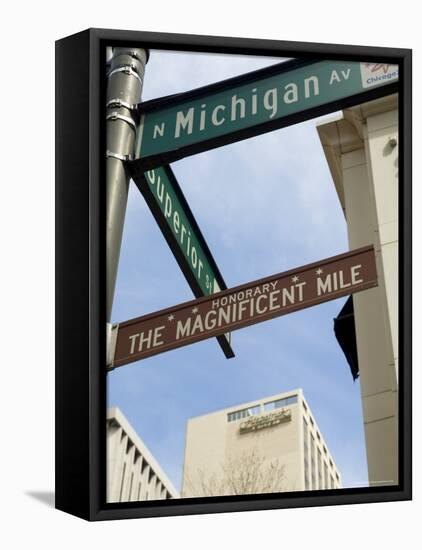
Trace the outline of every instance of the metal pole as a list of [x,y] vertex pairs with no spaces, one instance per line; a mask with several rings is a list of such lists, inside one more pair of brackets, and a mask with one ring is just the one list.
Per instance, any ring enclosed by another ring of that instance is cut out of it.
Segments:
[[106,308],[107,322],[110,323],[123,229],[129,186],[129,177],[126,171],[125,162],[133,156],[136,133],[136,122],[134,118],[134,107],[141,99],[145,67],[148,57],[148,53],[145,49],[116,47],[108,51],[107,62],[109,69],[107,91],[107,128],[106,203],[106,267],[107,287]]

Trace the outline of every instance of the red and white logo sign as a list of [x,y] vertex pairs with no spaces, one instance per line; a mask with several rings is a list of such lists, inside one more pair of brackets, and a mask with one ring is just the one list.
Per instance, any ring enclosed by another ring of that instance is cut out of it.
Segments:
[[398,80],[399,71],[398,70],[398,65],[394,65],[383,63],[361,63],[360,66],[361,70],[362,84],[363,88],[370,88],[381,84],[385,84],[389,81],[394,82],[392,81]]

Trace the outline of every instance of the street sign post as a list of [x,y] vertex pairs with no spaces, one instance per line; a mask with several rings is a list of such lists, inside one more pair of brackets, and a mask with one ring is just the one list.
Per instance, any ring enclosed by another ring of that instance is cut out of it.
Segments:
[[118,324],[114,358],[111,368],[118,367],[160,353],[283,315],[347,295],[377,286],[377,276],[373,246],[369,246],[314,263],[222,291],[214,295],[207,296]]
[[140,121],[135,152],[135,164],[143,170],[167,164],[181,158],[279,128],[393,93],[398,90],[398,66],[384,63],[368,63],[337,61],[308,61],[292,60],[193,90],[139,104]]
[[[152,213],[194,294],[197,298],[215,293],[226,289],[227,287],[184,195],[170,166],[164,166],[145,172],[133,172],[132,177],[145,199]],[[216,337],[227,358],[235,357],[230,342],[230,334],[222,334]]]

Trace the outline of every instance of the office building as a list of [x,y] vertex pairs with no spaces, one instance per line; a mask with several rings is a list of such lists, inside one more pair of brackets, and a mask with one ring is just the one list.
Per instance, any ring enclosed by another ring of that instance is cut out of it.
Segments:
[[342,486],[341,476],[301,389],[291,391],[189,419],[187,426],[183,483],[183,497],[267,492],[296,491],[338,488]]
[[[353,295],[355,329],[368,467],[368,477],[370,486],[398,485],[398,352],[399,348],[398,333],[398,261],[399,257],[398,238],[399,161],[398,156],[398,95],[394,94],[371,102],[345,109],[342,118],[319,126],[318,133],[347,224],[350,250],[374,244],[378,278],[378,287]],[[378,64],[372,69],[379,73],[387,72],[391,66]]]
[[125,502],[179,498],[179,494],[150,452],[119,409],[114,407],[107,410],[107,502]]

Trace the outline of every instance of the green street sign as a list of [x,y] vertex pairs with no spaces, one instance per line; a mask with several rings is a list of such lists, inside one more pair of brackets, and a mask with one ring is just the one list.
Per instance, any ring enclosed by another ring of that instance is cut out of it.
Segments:
[[158,166],[203,151],[253,136],[395,92],[398,88],[398,66],[385,63],[370,63],[335,61],[319,61],[315,62],[292,60],[184,93],[143,103],[139,105],[140,123],[138,130],[135,161],[145,169]]
[[[164,166],[145,172],[132,171],[132,177],[144,197],[196,298],[210,295],[227,288],[225,283],[188,204],[173,172],[169,166]],[[230,344],[230,333],[218,337],[219,342],[227,358],[235,357]]]

